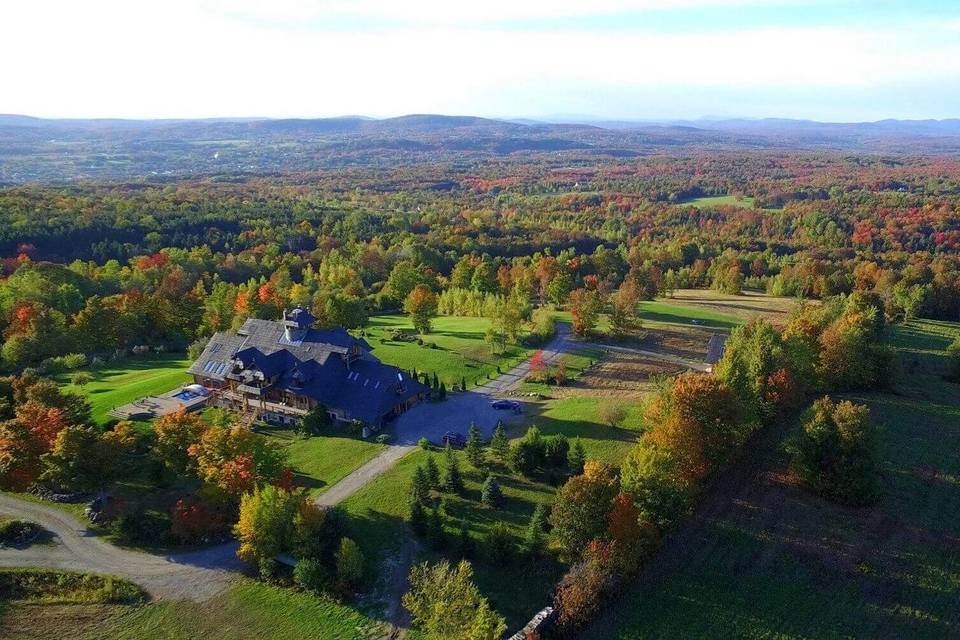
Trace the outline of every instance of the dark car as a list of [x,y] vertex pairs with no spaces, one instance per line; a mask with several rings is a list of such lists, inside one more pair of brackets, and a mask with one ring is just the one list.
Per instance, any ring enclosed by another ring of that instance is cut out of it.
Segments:
[[466,437],[462,434],[454,432],[446,432],[442,439],[444,445],[450,444],[449,445],[454,448],[462,448],[466,443]]
[[521,406],[519,402],[511,400],[498,400],[493,402],[491,406],[495,409],[500,410],[510,410],[519,413],[521,409]]

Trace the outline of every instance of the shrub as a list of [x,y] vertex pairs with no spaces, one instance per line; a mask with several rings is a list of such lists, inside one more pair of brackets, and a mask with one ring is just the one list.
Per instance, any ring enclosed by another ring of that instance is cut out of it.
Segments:
[[621,425],[627,416],[627,411],[625,406],[618,402],[601,402],[599,409],[599,416],[604,423],[611,427],[617,427]]
[[421,449],[425,450],[429,450],[431,446],[430,441],[425,437],[421,437],[418,441],[418,445]]
[[869,420],[869,409],[864,405],[856,405],[848,401],[834,403],[828,396],[816,401],[804,415],[802,429],[791,441],[788,446],[792,461],[792,468],[801,480],[816,492],[846,504],[862,505],[874,502],[877,498],[879,489],[876,469],[874,437]]
[[318,594],[329,591],[332,582],[330,572],[319,559],[313,558],[300,558],[294,566],[293,575],[293,582],[304,589]]
[[484,539],[484,545],[488,558],[491,563],[501,565],[506,564],[516,555],[516,546],[513,535],[510,530],[509,526],[501,521],[494,524],[487,532]]
[[351,538],[341,538],[340,544],[335,556],[335,561],[338,589],[342,593],[347,593],[361,583],[363,577],[364,563],[364,557],[358,545]]
[[141,603],[147,599],[146,593],[133,583],[121,578],[67,571],[36,569],[0,569],[0,592],[6,600],[43,602],[49,604],[102,603],[131,604]]
[[0,522],[0,547],[5,545],[14,546],[24,545],[31,541],[43,531],[42,527],[34,523],[22,520],[8,520],[10,521]]

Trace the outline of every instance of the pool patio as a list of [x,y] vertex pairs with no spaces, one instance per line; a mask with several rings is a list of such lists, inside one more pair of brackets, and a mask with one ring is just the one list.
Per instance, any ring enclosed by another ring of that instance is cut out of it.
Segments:
[[157,396],[149,396],[110,410],[110,415],[122,420],[141,420],[155,418],[167,415],[183,409],[189,412],[206,406],[209,396],[204,389],[202,393],[195,388],[199,385],[187,385]]

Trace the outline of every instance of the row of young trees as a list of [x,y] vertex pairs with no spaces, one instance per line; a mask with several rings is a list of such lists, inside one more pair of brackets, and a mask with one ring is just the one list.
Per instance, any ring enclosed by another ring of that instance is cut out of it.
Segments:
[[[597,614],[605,599],[613,595],[635,572],[663,534],[682,518],[713,475],[739,456],[749,438],[761,428],[792,413],[812,394],[853,389],[872,389],[884,384],[893,363],[883,340],[882,314],[870,296],[854,295],[800,308],[781,332],[760,319],[734,331],[714,374],[685,373],[666,383],[645,408],[648,431],[627,456],[617,474],[614,470],[588,460],[583,473],[570,479],[558,493],[550,518],[553,538],[573,564],[553,596],[560,635],[570,635]],[[877,483],[872,433],[866,408],[822,398],[804,415],[799,433],[790,440],[792,466],[800,479],[814,491],[847,503],[863,504],[876,498]]]

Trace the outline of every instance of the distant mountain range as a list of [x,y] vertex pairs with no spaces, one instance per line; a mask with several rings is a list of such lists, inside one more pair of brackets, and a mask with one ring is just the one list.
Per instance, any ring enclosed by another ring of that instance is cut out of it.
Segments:
[[784,119],[709,119],[648,122],[588,120],[544,122],[533,120],[501,120],[477,117],[418,114],[382,119],[355,116],[309,119],[219,118],[191,120],[50,119],[0,114],[0,183],[12,184],[35,181],[63,182],[81,179],[152,177],[315,170],[346,165],[387,165],[398,162],[445,161],[463,157],[558,153],[575,158],[623,158],[660,151],[755,149],[791,149],[893,154],[960,154],[960,119],[936,120],[889,120],[859,123],[832,123]]

